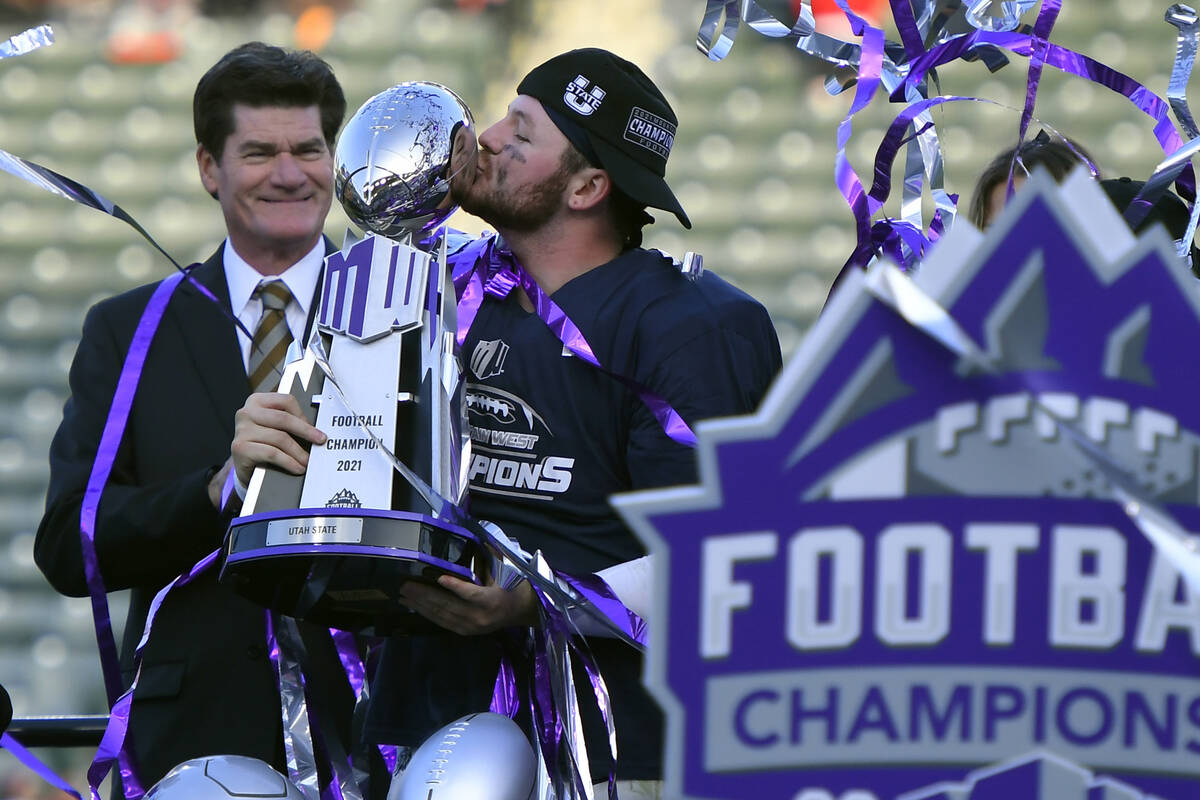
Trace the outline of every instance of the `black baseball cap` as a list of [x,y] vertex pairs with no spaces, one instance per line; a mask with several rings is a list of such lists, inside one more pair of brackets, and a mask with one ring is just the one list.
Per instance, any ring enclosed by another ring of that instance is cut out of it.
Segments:
[[[1170,190],[1164,190],[1148,209],[1142,219],[1133,229],[1134,233],[1139,233],[1155,224],[1162,224],[1174,240],[1179,241],[1186,235],[1190,220],[1190,211],[1186,203]],[[1125,177],[1101,180],[1101,186],[1118,210],[1124,213],[1145,186],[1144,182]],[[1193,243],[1190,248],[1192,272],[1200,276],[1200,252]]]
[[664,96],[649,78],[634,64],[606,50],[594,47],[570,51],[554,57],[529,72],[517,87],[517,93],[538,100],[554,123],[591,162],[607,171],[618,189],[635,201],[649,207],[671,211],[687,229],[692,227],[690,221],[665,180],[666,163],[675,139],[677,118]]

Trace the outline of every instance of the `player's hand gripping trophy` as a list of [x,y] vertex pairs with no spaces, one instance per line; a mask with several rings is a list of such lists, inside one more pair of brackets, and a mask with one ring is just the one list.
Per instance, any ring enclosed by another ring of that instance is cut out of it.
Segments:
[[476,539],[455,523],[453,510],[465,497],[470,444],[463,406],[463,386],[456,352],[455,296],[438,227],[453,210],[450,185],[473,174],[478,149],[471,114],[457,94],[435,83],[411,82],[395,86],[366,101],[341,132],[335,152],[336,192],[350,220],[367,232],[361,240],[349,235],[341,251],[326,258],[314,330],[301,356],[287,365],[278,391],[292,393],[311,422],[328,435],[325,445],[312,447],[306,475],[296,477],[265,466],[255,470],[241,511],[226,536],[222,577],[250,599],[292,616],[346,630],[385,633],[421,627],[420,618],[400,603],[399,588],[408,580],[434,581],[443,573],[471,579]]

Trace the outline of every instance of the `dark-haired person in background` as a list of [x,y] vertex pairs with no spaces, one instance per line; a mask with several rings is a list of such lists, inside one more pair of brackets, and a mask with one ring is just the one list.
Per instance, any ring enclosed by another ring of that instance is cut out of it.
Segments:
[[[1131,227],[1134,234],[1139,234],[1157,224],[1164,227],[1177,246],[1187,234],[1190,221],[1190,211],[1186,203],[1170,189],[1166,189],[1149,207],[1139,221]],[[1125,214],[1129,206],[1144,188],[1145,183],[1126,177],[1100,180],[1101,187],[1118,210]],[[1200,278],[1200,251],[1192,240],[1186,250],[1188,262],[1193,275]]]
[[[1125,213],[1128,207],[1143,189],[1145,184],[1127,177],[1103,179],[1092,158],[1082,146],[1066,139],[1054,140],[1042,130],[1034,139],[998,154],[988,165],[978,179],[973,193],[969,214],[970,221],[981,230],[986,229],[1007,203],[1008,174],[1012,168],[1014,190],[1019,188],[1036,167],[1044,168],[1060,183],[1079,166],[1088,167],[1106,194],[1120,212]],[[1155,224],[1162,224],[1177,243],[1186,234],[1190,218],[1188,206],[1175,194],[1167,188],[1149,207],[1133,229],[1133,233],[1140,233]],[[1200,278],[1200,253],[1192,242],[1189,246],[1189,264],[1194,275]]]
[[[131,660],[155,592],[220,545],[226,527],[218,511],[237,411],[251,391],[274,391],[288,342],[309,330],[320,270],[331,245],[321,234],[332,196],[332,147],[347,106],[342,90],[328,65],[314,55],[251,42],[229,52],[199,80],[193,104],[198,166],[203,187],[220,203],[228,238],[191,276],[219,299],[222,309],[186,281],[174,292],[149,350],[128,425],[99,505],[94,540],[106,589],[132,589],[121,658],[127,684],[132,679]],[[147,788],[179,762],[205,754],[241,754],[259,758],[284,771],[280,696],[266,644],[265,612],[217,582],[215,569],[169,595],[156,620],[132,708],[130,736],[141,780]],[[89,311],[70,374],[71,394],[50,451],[51,474],[46,509],[36,537],[35,560],[54,588],[73,597],[87,594],[80,538],[81,506],[118,379],[136,327],[156,285],[151,284],[101,302]],[[327,682],[340,735],[348,736],[352,697],[327,635],[307,635],[311,678]],[[255,335],[254,345],[228,319],[231,312]]]
[[[1012,172],[1014,190],[1019,188],[1038,166],[1046,169],[1056,181],[1060,182],[1078,166],[1094,164],[1094,160],[1080,145],[1066,139],[1053,139],[1044,131],[1040,131],[1033,139],[999,153],[982,172],[975,185],[969,211],[969,220],[980,230],[986,229],[1007,203],[1008,177]],[[1095,172],[1094,177],[1099,179],[1099,173]]]

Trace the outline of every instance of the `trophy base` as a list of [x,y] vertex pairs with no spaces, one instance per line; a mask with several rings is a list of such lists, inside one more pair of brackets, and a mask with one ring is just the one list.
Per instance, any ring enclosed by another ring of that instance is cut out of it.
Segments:
[[399,590],[410,579],[433,585],[440,576],[449,574],[473,582],[472,565],[478,546],[475,536],[464,529],[421,515],[403,512],[360,509],[316,508],[269,512],[234,519],[225,538],[221,579],[239,594],[260,605],[312,623],[348,631],[377,635],[428,632],[441,630],[402,604]]

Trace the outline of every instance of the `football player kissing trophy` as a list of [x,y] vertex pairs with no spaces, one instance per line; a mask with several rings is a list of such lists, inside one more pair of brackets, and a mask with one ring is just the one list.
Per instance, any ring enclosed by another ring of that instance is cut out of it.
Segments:
[[444,573],[472,580],[472,562],[478,550],[477,538],[455,522],[467,487],[470,442],[463,406],[463,384],[455,348],[455,296],[443,244],[432,253],[421,247],[455,207],[450,197],[451,182],[473,170],[477,149],[472,116],[463,101],[449,89],[433,83],[409,81],[384,91],[365,102],[343,129],[335,153],[335,191],[350,220],[367,232],[360,240],[349,234],[342,250],[326,258],[314,330],[301,357],[288,363],[278,390],[294,395],[311,422],[328,435],[325,445],[312,447],[305,476],[293,476],[265,466],[255,470],[239,517],[233,521],[225,541],[222,577],[248,598],[287,615],[344,630],[380,634],[412,630],[426,624],[399,601],[399,589],[408,579],[433,582]]

